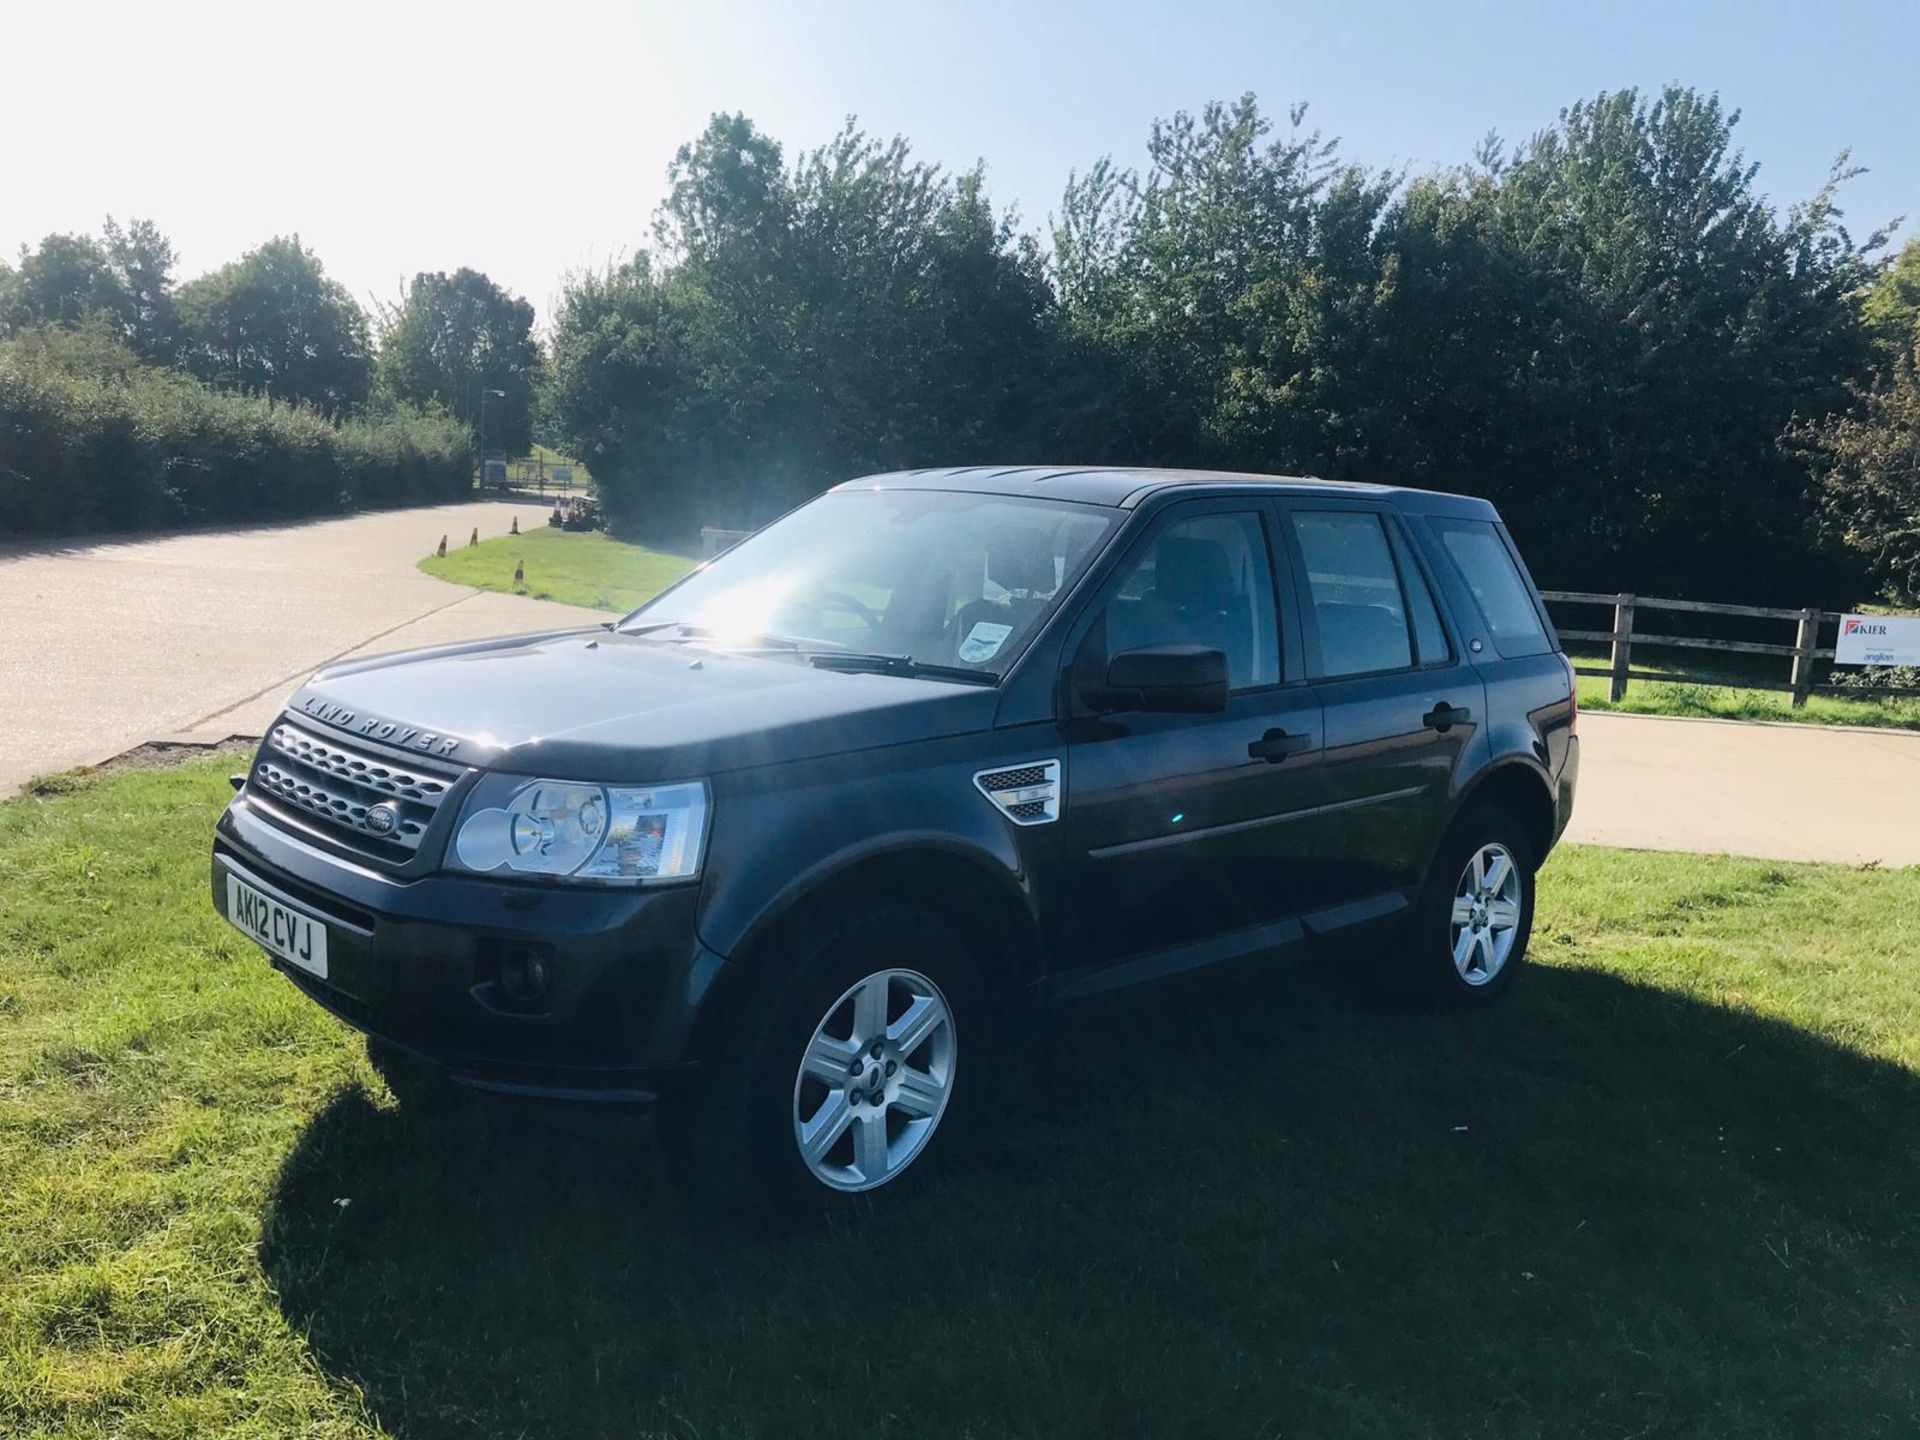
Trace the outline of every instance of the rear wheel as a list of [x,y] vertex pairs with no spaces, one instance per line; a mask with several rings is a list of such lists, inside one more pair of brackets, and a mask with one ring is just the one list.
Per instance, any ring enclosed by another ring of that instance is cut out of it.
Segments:
[[1410,931],[1396,954],[1390,977],[1400,997],[1455,1007],[1490,1003],[1514,983],[1527,951],[1534,906],[1535,863],[1524,828],[1509,812],[1494,806],[1481,806],[1462,815],[1449,832],[1434,859],[1413,916]]
[[1448,948],[1458,980],[1470,989],[1482,989],[1497,982],[1525,945],[1520,926],[1523,912],[1523,872],[1512,852],[1499,840],[1490,840],[1476,848],[1455,885],[1448,921]]

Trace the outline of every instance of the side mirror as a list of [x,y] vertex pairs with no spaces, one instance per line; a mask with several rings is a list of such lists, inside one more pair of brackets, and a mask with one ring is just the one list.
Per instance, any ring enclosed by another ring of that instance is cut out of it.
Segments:
[[1084,698],[1099,711],[1190,714],[1217,713],[1225,709],[1229,692],[1227,659],[1221,650],[1192,645],[1158,645],[1127,650],[1111,657],[1104,682]]

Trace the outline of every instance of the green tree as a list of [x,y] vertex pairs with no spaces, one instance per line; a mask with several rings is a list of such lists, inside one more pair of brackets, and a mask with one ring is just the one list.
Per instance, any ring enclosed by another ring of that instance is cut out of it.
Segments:
[[1251,97],[1155,125],[1144,179],[1099,166],[1070,185],[1054,235],[1053,275],[1104,399],[1066,407],[1124,437],[1129,456],[1474,491],[1500,502],[1544,574],[1562,585],[1712,593],[1819,594],[1846,582],[1809,548],[1814,488],[1781,436],[1803,420],[1839,409],[1872,362],[1866,331],[1847,298],[1869,279],[1877,235],[1856,246],[1839,223],[1837,191],[1849,173],[1843,157],[1827,187],[1783,217],[1754,188],[1755,170],[1731,143],[1737,120],[1712,97],[1674,86],[1654,97],[1618,91],[1569,107],[1557,124],[1511,151],[1490,137],[1473,165],[1411,180],[1346,164],[1296,109],[1277,136]]
[[1857,558],[1816,543],[1820,495],[1789,435],[1848,406],[1877,363],[1872,319],[1900,296],[1897,265],[1861,312],[1881,235],[1855,242],[1839,221],[1845,157],[1816,196],[1782,215],[1755,189],[1756,171],[1732,143],[1738,119],[1709,94],[1673,88],[1600,94],[1514,148],[1490,137],[1469,165],[1412,179],[1350,163],[1294,109],[1276,125],[1249,96],[1155,124],[1141,173],[1103,161],[1070,179],[1045,250],[990,204],[979,169],[953,175],[852,127],[794,164],[743,116],[722,115],[677,155],[649,254],[570,283],[555,320],[550,416],[561,441],[591,462],[618,514],[673,522],[758,518],[859,470],[1046,454],[1110,463],[1202,464],[1471,491],[1498,501],[1550,584],[1743,598],[1841,598],[1859,578]]
[[139,357],[158,363],[170,363],[177,349],[177,323],[173,303],[174,250],[152,221],[135,219],[123,228],[109,215],[99,240],[79,235],[47,235],[35,249],[22,251],[20,268],[0,289],[0,330],[15,332],[48,325],[72,329],[100,316]]
[[33,249],[22,248],[19,267],[10,286],[11,302],[6,324],[12,332],[43,326],[77,327],[96,312],[119,317],[127,303],[118,277],[103,246],[89,236],[73,234],[49,234]]
[[1889,597],[1900,603],[1920,604],[1920,334],[1916,334],[1908,351],[1897,360],[1890,376],[1863,393],[1852,411],[1815,428],[1811,437],[1821,466],[1826,520],[1841,541],[1864,557],[1874,578],[1885,586]]
[[618,266],[568,277],[554,319],[544,412],[559,445],[588,464],[606,501],[627,522],[659,527],[719,517],[717,510],[696,515],[698,478],[710,475],[730,439],[721,427],[725,409],[715,375],[704,373],[697,355],[703,297],[678,278],[660,276],[643,253]]
[[423,272],[415,276],[399,305],[383,311],[376,386],[384,397],[421,406],[437,404],[470,428],[486,449],[524,453],[531,444],[533,403],[541,372],[541,352],[531,333],[535,314],[529,302],[508,293],[479,271],[463,268],[453,273]]
[[1355,417],[1353,400],[1342,393],[1366,344],[1378,275],[1369,242],[1396,178],[1342,162],[1336,142],[1307,127],[1305,107],[1294,107],[1278,128],[1250,95],[1153,125],[1144,176],[1116,170],[1108,160],[1070,181],[1053,234],[1052,272],[1068,313],[1068,333],[1105,360],[1079,355],[1076,368],[1097,377],[1093,405],[1071,407],[1106,436],[1122,437],[1129,456],[1175,463],[1209,462],[1258,468],[1327,471],[1342,464],[1341,432]]
[[133,218],[124,228],[109,215],[103,226],[103,248],[118,289],[118,318],[124,339],[137,354],[153,363],[171,363],[177,358],[181,333],[174,295],[177,255],[169,239],[149,220]]
[[1373,393],[1392,394],[1399,412],[1356,473],[1488,494],[1501,504],[1545,572],[1571,587],[1812,598],[1846,582],[1809,550],[1816,500],[1803,466],[1781,438],[1803,421],[1841,409],[1872,363],[1869,339],[1849,298],[1867,279],[1876,236],[1857,247],[1839,223],[1838,189],[1850,173],[1842,156],[1823,190],[1782,217],[1754,186],[1757,169],[1733,145],[1737,117],[1711,96],[1672,86],[1655,98],[1619,91],[1571,106],[1555,125],[1507,155],[1489,145],[1479,167],[1414,184],[1384,219],[1379,243],[1391,294],[1379,314]]
[[985,457],[1017,449],[1048,419],[1041,379],[1053,306],[1038,252],[988,200],[978,170],[956,176],[914,159],[905,141],[877,142],[853,126],[788,170],[779,147],[740,116],[721,115],[675,158],[651,256],[569,282],[555,319],[550,416],[565,445],[588,462],[617,514],[654,525],[683,527],[705,518],[764,518],[850,472]]
[[318,258],[294,237],[277,237],[239,259],[179,287],[178,304],[186,336],[185,358],[190,369],[214,386],[263,395],[270,400],[310,404],[327,413],[339,413],[363,406],[368,397],[373,365],[367,317],[343,287],[326,276]]
[[1916,337],[1920,337],[1920,237],[1905,245],[1894,260],[1881,272],[1866,295],[1862,308],[1864,317],[1893,358],[1897,360],[1907,356]]

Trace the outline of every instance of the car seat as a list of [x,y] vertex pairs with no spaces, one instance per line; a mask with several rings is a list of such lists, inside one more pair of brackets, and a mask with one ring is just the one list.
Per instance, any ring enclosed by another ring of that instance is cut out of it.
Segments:
[[1020,638],[1036,615],[1041,612],[1058,583],[1051,531],[1027,527],[995,527],[989,534],[986,547],[985,580],[1007,593],[998,599],[976,598],[959,607],[951,634],[952,653],[964,663],[974,663],[959,651],[979,624],[1009,626],[1008,634],[995,645],[995,655]]

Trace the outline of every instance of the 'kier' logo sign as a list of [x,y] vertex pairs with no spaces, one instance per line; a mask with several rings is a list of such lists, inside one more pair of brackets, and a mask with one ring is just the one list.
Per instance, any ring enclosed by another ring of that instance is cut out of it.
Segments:
[[1835,651],[1835,665],[1920,665],[1920,617],[1868,616],[1849,614],[1842,616]]

